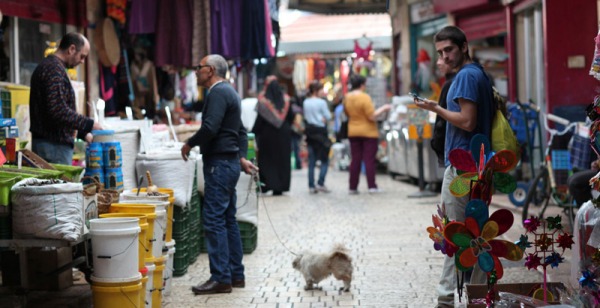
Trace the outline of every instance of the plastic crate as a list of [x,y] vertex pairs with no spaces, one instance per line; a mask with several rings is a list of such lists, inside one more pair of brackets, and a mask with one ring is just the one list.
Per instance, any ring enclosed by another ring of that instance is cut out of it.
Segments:
[[238,224],[240,231],[240,236],[241,236],[243,252],[246,253],[252,253],[256,249],[257,245],[257,238],[258,232],[257,228],[254,224],[245,222],[239,222],[238,220]]
[[41,179],[60,179],[64,172],[65,171],[36,168],[23,166],[19,170],[18,167],[13,165],[4,165],[0,168],[0,172],[12,173],[20,175],[25,178],[28,177],[35,177]]
[[66,165],[49,163],[58,171],[63,171],[64,173],[63,175],[72,182],[81,182],[81,180],[85,171],[85,168],[77,166],[72,166]]
[[11,93],[8,91],[2,89],[1,91],[0,89],[0,98],[2,102],[2,118],[10,118],[12,117],[12,113],[11,108],[12,108],[11,99]]
[[18,175],[8,174],[0,174],[0,213],[8,213],[8,207],[10,204],[10,195],[12,186],[16,183],[22,179],[22,177]]
[[589,138],[577,135],[572,136],[572,143],[570,148],[571,162],[572,167],[581,170],[589,170],[592,160],[592,156],[591,139]]

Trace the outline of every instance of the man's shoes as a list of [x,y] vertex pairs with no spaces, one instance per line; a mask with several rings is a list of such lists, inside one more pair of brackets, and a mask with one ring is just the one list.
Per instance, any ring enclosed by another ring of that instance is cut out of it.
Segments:
[[232,287],[235,288],[244,288],[245,286],[245,280],[241,279],[237,280],[235,279],[233,280],[232,281]]
[[311,194],[317,194],[318,192],[316,188],[309,188],[310,195]]
[[200,285],[192,287],[192,290],[195,295],[213,294],[222,293],[231,293],[232,291],[232,285],[228,284],[224,284],[217,282],[209,280],[204,283]]
[[329,193],[331,192],[326,186],[322,185],[317,185],[316,188],[317,191],[320,192],[325,193]]

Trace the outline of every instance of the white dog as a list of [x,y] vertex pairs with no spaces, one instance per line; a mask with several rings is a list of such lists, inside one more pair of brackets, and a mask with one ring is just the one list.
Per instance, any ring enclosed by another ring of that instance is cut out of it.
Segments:
[[306,282],[305,290],[313,290],[313,283],[317,289],[316,284],[333,274],[336,279],[344,281],[344,287],[339,289],[348,292],[349,291],[352,279],[353,267],[351,258],[348,254],[348,250],[342,245],[337,245],[330,253],[324,254],[317,254],[309,252],[304,252],[298,255],[293,262],[293,268],[302,273]]

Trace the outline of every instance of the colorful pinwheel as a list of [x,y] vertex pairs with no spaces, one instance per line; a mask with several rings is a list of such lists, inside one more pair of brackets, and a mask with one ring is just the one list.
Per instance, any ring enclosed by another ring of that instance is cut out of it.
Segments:
[[503,275],[503,266],[499,259],[501,257],[514,261],[517,261],[523,258],[523,251],[514,243],[504,240],[495,239],[496,237],[505,233],[512,225],[514,220],[513,215],[509,210],[503,209],[496,211],[488,218],[488,207],[484,201],[478,199],[469,201],[466,208],[466,217],[465,222],[452,222],[448,224],[444,230],[444,237],[459,248],[455,256],[455,262],[458,269],[462,271],[468,271],[477,263],[482,270],[488,274],[494,271],[497,279],[501,279]]
[[478,134],[473,137],[470,145],[471,151],[469,152],[463,149],[453,149],[449,154],[449,160],[452,165],[462,173],[452,181],[449,187],[451,192],[454,196],[461,197],[471,193],[471,199],[480,199],[485,201],[489,205],[494,188],[503,193],[510,193],[516,189],[516,181],[512,176],[506,173],[514,168],[518,161],[515,153],[508,150],[503,150],[496,153],[490,151],[491,147],[488,139],[483,135]]
[[[544,281],[543,290],[544,300],[547,300],[547,267],[556,268],[564,261],[563,255],[566,249],[571,249],[574,243],[573,236],[565,232],[561,223],[561,218],[559,214],[557,216],[544,219],[540,219],[534,216],[524,221],[524,225],[526,232],[534,235],[532,245],[535,251],[527,254],[525,265],[528,269],[536,269],[542,265]],[[556,252],[557,248],[562,248],[562,253]],[[525,236],[526,235],[522,235],[521,240]]]
[[444,238],[443,233],[444,228],[449,220],[446,214],[445,209],[445,205],[443,202],[441,209],[438,204],[438,215],[432,215],[432,221],[434,225],[433,227],[428,227],[427,230],[429,234],[430,239],[434,240],[434,248],[436,251],[440,251],[450,257],[452,257],[457,250],[457,247],[450,243]]

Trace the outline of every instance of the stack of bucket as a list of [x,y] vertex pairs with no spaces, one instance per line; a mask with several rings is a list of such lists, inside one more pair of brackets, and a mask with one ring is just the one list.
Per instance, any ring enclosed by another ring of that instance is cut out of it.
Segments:
[[111,205],[109,212],[115,212],[140,213],[148,216],[149,225],[148,234],[153,234],[145,242],[150,246],[151,256],[145,259],[145,267],[147,271],[148,282],[146,286],[146,307],[161,307],[163,293],[170,284],[171,271],[167,270],[170,245],[172,248],[172,253],[174,253],[174,242],[167,244],[167,240],[170,241],[171,232],[168,227],[171,225],[168,213],[174,199],[168,192],[173,190],[163,189],[160,190],[167,192],[157,196],[148,195],[144,192],[125,192],[121,196],[121,202]]
[[142,307],[142,275],[139,270],[139,248],[138,239],[140,235],[140,220],[135,217],[112,217],[90,220],[90,231],[92,244],[94,272],[91,277],[94,307]]
[[86,150],[86,171],[85,176],[94,177],[98,182],[103,183],[105,188],[116,190],[122,193],[123,189],[122,158],[122,152],[120,142],[113,140],[114,131],[110,130],[98,130],[92,132],[94,136],[94,142],[91,143]]
[[[163,273],[163,279],[165,283],[164,288],[163,295],[168,296],[170,293],[174,268],[174,255],[176,250],[175,245],[176,242],[173,238],[174,207],[175,198],[174,195],[174,190],[169,188],[158,188],[158,192],[162,194],[168,195],[169,204],[167,210],[167,223],[165,233],[164,246],[162,252],[162,256],[165,260],[165,269]],[[140,194],[146,193],[148,189],[144,188],[140,188]],[[135,197],[129,194],[125,194],[124,197],[130,199]],[[137,189],[132,189],[132,193],[136,192],[136,199],[137,197]],[[158,198],[155,196],[150,196],[150,198]],[[163,197],[157,197],[162,199]]]

